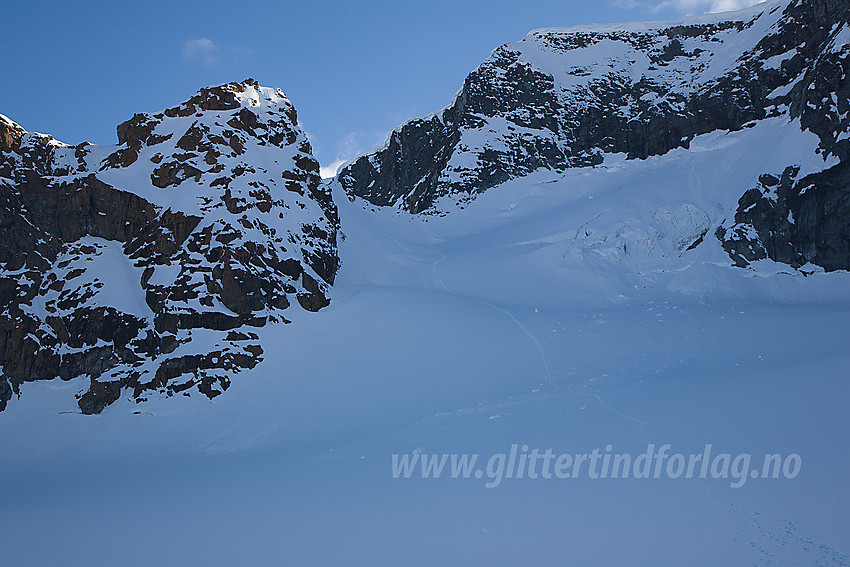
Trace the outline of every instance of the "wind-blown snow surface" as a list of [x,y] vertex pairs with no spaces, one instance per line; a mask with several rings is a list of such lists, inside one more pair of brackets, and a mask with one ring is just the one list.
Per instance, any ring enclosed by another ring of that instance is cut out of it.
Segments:
[[[267,359],[212,402],[197,398],[115,403],[96,418],[77,414],[66,391],[82,388],[81,381],[34,383],[0,418],[0,482],[5,489],[0,510],[3,564],[132,565],[847,565],[850,551],[850,458],[847,454],[850,279],[844,272],[803,274],[765,261],[750,269],[735,269],[711,233],[693,250],[686,249],[722,212],[734,209],[739,187],[753,184],[759,174],[803,158],[802,169],[817,167],[816,138],[774,119],[736,133],[715,132],[695,139],[690,149],[624,165],[622,156],[608,155],[603,166],[532,176],[496,187],[448,216],[423,218],[387,209],[373,210],[336,190],[345,239],[332,304],[318,313],[294,313],[294,324],[260,328]],[[515,443],[566,453],[587,453],[611,443],[615,451],[640,454],[649,443],[671,443],[673,452],[701,452],[709,442],[716,452],[799,454],[803,468],[795,479],[754,479],[734,490],[727,479],[511,479],[490,490],[483,479],[392,479],[392,453],[505,453]]]

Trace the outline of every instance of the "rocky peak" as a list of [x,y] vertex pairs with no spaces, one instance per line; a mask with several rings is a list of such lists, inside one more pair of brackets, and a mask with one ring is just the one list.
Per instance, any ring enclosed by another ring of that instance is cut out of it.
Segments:
[[304,132],[298,127],[295,109],[282,92],[247,81],[206,88],[178,106],[156,113],[143,113],[118,126],[118,146],[64,145],[44,135],[30,134],[8,119],[0,120],[0,199],[1,233],[0,267],[0,410],[25,381],[89,376],[91,385],[78,396],[83,413],[97,413],[125,393],[141,402],[151,395],[199,392],[211,398],[225,391],[234,373],[258,364],[263,352],[253,328],[286,320],[284,313],[294,303],[311,312],[325,307],[338,264],[336,245],[338,216]]
[[0,149],[5,151],[12,150],[19,140],[26,132],[22,127],[5,116],[0,113]]

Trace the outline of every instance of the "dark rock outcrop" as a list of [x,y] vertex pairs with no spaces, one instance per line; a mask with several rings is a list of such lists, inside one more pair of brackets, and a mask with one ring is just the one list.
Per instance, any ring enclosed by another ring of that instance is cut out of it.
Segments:
[[717,237],[738,266],[746,268],[751,262],[767,258],[799,268],[811,263],[829,271],[850,268],[850,167],[845,161],[824,171],[798,178],[799,169],[791,166],[779,175],[762,175],[758,187],[746,192],[741,198],[731,226],[721,226],[717,231]]

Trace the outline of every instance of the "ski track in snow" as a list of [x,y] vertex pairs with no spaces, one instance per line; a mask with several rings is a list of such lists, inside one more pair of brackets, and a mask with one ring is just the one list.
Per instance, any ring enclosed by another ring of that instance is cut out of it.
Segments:
[[624,419],[630,420],[636,423],[640,432],[642,441],[649,444],[650,440],[647,423],[639,419],[621,412],[604,401],[598,393],[587,393],[589,394],[579,393],[581,395],[589,395],[595,397],[601,405]]
[[[546,381],[555,389],[561,388],[553,381],[548,361],[545,353],[538,339],[513,315],[507,310],[497,306],[481,298],[481,302],[489,307],[502,313],[512,320],[523,333],[532,341],[540,356],[545,372]],[[450,294],[456,296],[458,295],[449,288],[438,272],[437,265],[447,259],[447,255],[443,254],[435,245],[434,251],[441,255],[439,259],[432,263],[432,271],[440,287]]]

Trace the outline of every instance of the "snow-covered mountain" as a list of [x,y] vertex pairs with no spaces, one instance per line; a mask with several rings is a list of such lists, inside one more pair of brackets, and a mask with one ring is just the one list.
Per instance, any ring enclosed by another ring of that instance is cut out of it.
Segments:
[[[455,217],[447,226],[485,224],[492,245],[507,239],[505,257],[488,265],[469,263],[488,279],[471,278],[465,293],[486,295],[512,254],[535,250],[527,272],[575,290],[572,297],[629,297],[632,289],[658,284],[668,290],[729,290],[725,280],[733,265],[764,275],[788,271],[775,261],[803,273],[850,269],[850,86],[850,4],[841,0],[813,2],[771,1],[741,12],[700,17],[681,22],[534,30],[524,40],[500,47],[467,78],[451,105],[430,117],[410,120],[390,135],[385,147],[346,164],[332,182],[320,183],[318,166],[290,102],[279,92],[248,81],[204,89],[183,104],[156,114],[138,114],[118,127],[118,146],[66,145],[0,117],[0,189],[3,201],[0,291],[0,411],[28,381],[88,377],[91,384],[77,395],[83,413],[98,413],[126,392],[136,401],[198,390],[212,399],[229,387],[233,374],[261,362],[265,349],[255,329],[288,320],[284,312],[294,301],[310,312],[326,307],[340,260],[337,249],[338,212],[332,195],[402,212],[412,224],[436,230],[434,214]],[[397,268],[383,266],[368,274],[375,261],[356,241],[341,258],[365,281],[379,281]],[[518,242],[509,226],[536,219],[536,231]],[[437,272],[427,267],[424,275],[411,268],[406,279],[427,279]],[[394,238],[411,241],[410,228],[398,228]]]
[[[249,81],[204,89],[185,103],[160,113],[138,115],[118,127],[119,145],[70,147],[0,119],[0,409],[0,530],[4,565],[187,565],[802,565],[847,566],[850,551],[848,477],[850,291],[848,146],[850,31],[847,0],[780,0],[739,12],[677,22],[539,30],[496,50],[470,77],[447,110],[402,124],[383,148],[346,164],[335,179],[323,183],[293,108],[281,93]],[[752,476],[691,478],[506,478],[492,490],[484,466],[463,477],[393,478],[390,455],[500,454],[515,446],[567,454],[645,453],[649,444],[679,453],[752,454]],[[798,456],[803,465],[794,479],[758,476],[759,460],[773,454]]]
[[[348,163],[330,183],[319,182],[318,166],[290,102],[279,92],[248,81],[204,89],[183,104],[156,114],[138,114],[118,127],[118,146],[66,145],[0,117],[0,189],[3,201],[0,292],[0,411],[28,381],[88,377],[91,384],[77,395],[83,413],[98,413],[126,392],[137,402],[197,390],[212,399],[229,387],[233,374],[261,362],[265,349],[254,330],[269,323],[288,322],[284,312],[294,300],[310,312],[326,307],[340,260],[337,249],[338,212],[332,194],[403,212],[412,224],[437,230],[433,214],[453,216],[446,226],[486,225],[491,245],[506,240],[504,258],[485,265],[471,261],[467,266],[494,277],[470,279],[464,293],[487,295],[512,253],[524,259],[529,248],[535,251],[525,270],[549,282],[547,289],[526,289],[542,297],[561,284],[572,288],[574,298],[629,298],[630,290],[655,284],[669,290],[729,290],[724,281],[733,265],[764,275],[789,271],[773,262],[785,263],[802,275],[850,268],[850,89],[846,73],[850,64],[850,5],[842,0],[811,2],[782,0],[764,3],[742,12],[699,17],[683,22],[534,30],[524,40],[500,47],[470,75],[450,106],[427,118],[410,120],[390,135],[385,147]],[[375,262],[356,241],[342,257],[352,274],[374,283],[397,268],[384,266],[369,273]],[[518,241],[511,227],[535,217],[535,232]],[[424,274],[409,269],[408,281],[438,276],[432,265]],[[408,227],[392,229],[396,239],[414,241]]]
[[[786,123],[784,129],[813,133],[818,143],[802,143],[785,164],[774,164],[757,178],[734,179],[738,202],[733,209],[717,195],[717,210],[702,210],[685,200],[673,212],[672,224],[691,223],[684,232],[674,230],[675,247],[682,251],[698,245],[711,232],[740,267],[765,257],[798,268],[810,262],[827,270],[850,269],[850,202],[847,191],[850,130],[848,67],[850,59],[850,3],[841,0],[811,1],[771,1],[737,13],[705,16],[678,23],[659,23],[534,30],[522,41],[501,46],[468,78],[450,106],[429,117],[411,120],[392,132],[384,148],[348,163],[338,174],[343,189],[376,205],[396,207],[411,212],[446,212],[507,181],[549,171],[551,180],[573,168],[602,167],[666,154],[676,149],[688,149],[697,137],[713,132],[736,132],[766,121]],[[718,175],[729,164],[717,161]]]
[[212,399],[228,388],[233,374],[261,362],[264,349],[253,330],[270,322],[286,321],[284,311],[295,301],[312,312],[328,305],[327,293],[337,271],[337,210],[326,188],[320,184],[319,168],[292,105],[281,92],[248,81],[204,89],[180,105],[155,114],[138,114],[118,127],[118,146],[67,146],[45,135],[31,133],[0,115],[0,167],[1,231],[0,316],[0,411],[24,382],[89,376],[91,385],[77,396],[83,413],[98,413],[127,391],[140,401],[152,393],[168,396],[196,389]]

